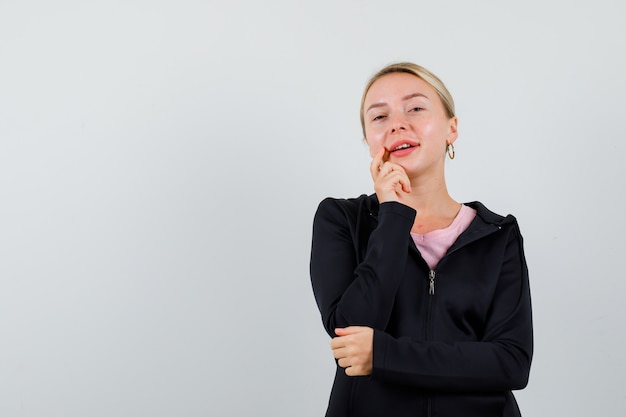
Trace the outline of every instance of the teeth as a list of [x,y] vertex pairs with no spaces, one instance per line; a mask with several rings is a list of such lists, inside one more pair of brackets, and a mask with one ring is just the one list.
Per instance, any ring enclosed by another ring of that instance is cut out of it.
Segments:
[[410,148],[411,146],[411,145],[404,143],[406,144],[403,144],[395,148],[394,151],[400,150],[403,149]]

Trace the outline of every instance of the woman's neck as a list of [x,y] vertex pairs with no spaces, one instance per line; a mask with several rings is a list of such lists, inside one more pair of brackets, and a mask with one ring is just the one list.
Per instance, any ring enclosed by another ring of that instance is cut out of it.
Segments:
[[411,184],[411,193],[403,196],[403,203],[411,207],[416,210],[418,216],[440,216],[449,217],[452,212],[455,216],[461,205],[451,197],[448,192],[444,177],[442,175],[429,178],[412,179]]
[[435,230],[447,228],[454,220],[458,214],[461,208],[461,204],[455,201],[448,193],[445,185],[437,190],[424,191],[419,189],[412,189],[412,193],[406,197],[404,203],[416,210],[416,216],[412,227],[411,232],[419,234],[424,234]]

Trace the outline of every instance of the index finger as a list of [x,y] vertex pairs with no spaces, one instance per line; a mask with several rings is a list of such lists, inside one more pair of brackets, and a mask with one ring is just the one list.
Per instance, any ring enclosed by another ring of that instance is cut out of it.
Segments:
[[383,163],[387,161],[389,157],[389,152],[385,147],[381,147],[374,156],[374,157],[370,166],[370,170],[372,175],[373,176],[378,173]]
[[336,349],[341,348],[345,346],[345,340],[340,337],[336,337],[331,340],[330,345],[331,349]]

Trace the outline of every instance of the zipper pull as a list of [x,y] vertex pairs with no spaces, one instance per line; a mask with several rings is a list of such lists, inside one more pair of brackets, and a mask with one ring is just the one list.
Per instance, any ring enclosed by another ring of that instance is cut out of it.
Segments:
[[430,295],[434,295],[434,288],[435,272],[434,270],[430,270],[429,273],[429,281],[430,279],[429,288],[429,293]]

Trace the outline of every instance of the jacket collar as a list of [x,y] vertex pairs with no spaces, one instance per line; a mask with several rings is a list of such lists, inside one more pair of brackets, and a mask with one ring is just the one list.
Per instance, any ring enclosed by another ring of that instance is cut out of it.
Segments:
[[[512,222],[514,220],[513,216],[508,216],[504,217],[493,212],[487,208],[479,201],[472,201],[474,202],[462,203],[476,210],[478,216],[484,223],[499,226]],[[378,218],[379,204],[376,194],[372,194],[365,197],[365,204],[366,208],[373,217]]]

